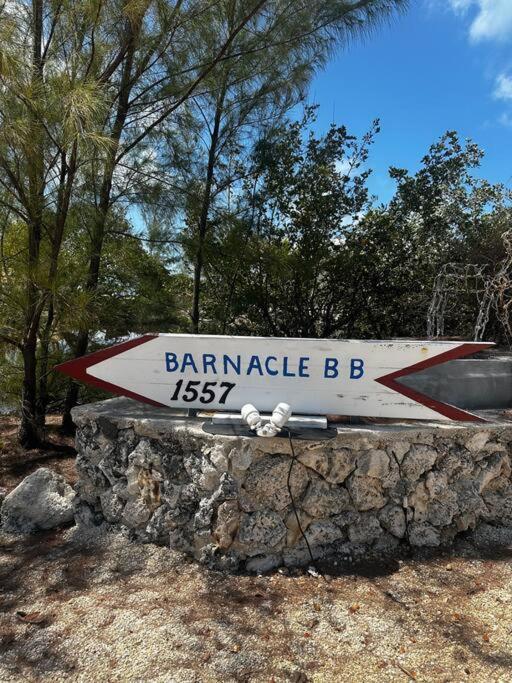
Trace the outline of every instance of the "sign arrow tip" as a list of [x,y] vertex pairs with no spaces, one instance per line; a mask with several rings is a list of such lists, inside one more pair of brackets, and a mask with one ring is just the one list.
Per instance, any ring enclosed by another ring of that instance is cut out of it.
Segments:
[[135,338],[115,345],[60,364],[53,368],[75,380],[85,382],[100,389],[137,400],[153,406],[162,407],[169,407],[163,404],[129,390],[121,386],[96,378],[87,372],[88,368],[92,367],[100,362],[119,355],[131,349],[153,340],[159,336],[158,334],[148,334],[141,337]]

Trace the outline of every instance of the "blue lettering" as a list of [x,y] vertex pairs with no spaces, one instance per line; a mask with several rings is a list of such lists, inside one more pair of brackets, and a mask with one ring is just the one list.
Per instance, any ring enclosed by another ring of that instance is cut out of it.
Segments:
[[178,364],[175,353],[171,353],[167,352],[165,354],[166,372],[173,372],[178,368]]
[[324,374],[324,378],[334,378],[338,377],[338,359],[334,358],[325,358]]
[[239,355],[236,356],[236,364],[229,356],[225,355],[223,356],[224,374],[228,374],[228,363],[237,375],[240,375],[241,361],[241,356]]
[[253,355],[250,360],[247,371],[246,375],[250,375],[252,371],[256,369],[262,377],[263,375],[263,371],[261,365],[260,359],[257,355]]
[[357,379],[361,378],[364,374],[364,362],[362,359],[352,358],[350,366],[350,379]]
[[302,357],[299,359],[299,363],[298,372],[300,377],[309,377],[307,360],[308,361],[309,361],[309,357]]
[[193,369],[194,373],[197,373],[198,371],[191,353],[185,353],[183,357],[183,361],[181,369],[182,374],[186,370],[187,366],[189,366]]
[[288,371],[288,357],[284,357],[283,361],[283,376],[288,377],[296,377],[295,373],[291,372]]
[[276,369],[272,369],[268,366],[271,360],[277,362],[277,358],[274,356],[268,356],[265,361],[265,368],[268,374],[272,376],[274,376],[278,375],[278,370]]
[[203,354],[203,367],[205,375],[208,371],[209,366],[212,370],[213,374],[217,374],[217,372],[215,366],[216,358],[214,354]]

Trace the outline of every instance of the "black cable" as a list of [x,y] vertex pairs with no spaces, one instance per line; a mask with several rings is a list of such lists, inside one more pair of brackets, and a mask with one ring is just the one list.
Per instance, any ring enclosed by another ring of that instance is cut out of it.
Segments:
[[314,564],[315,560],[308,540],[302,527],[298,513],[293,496],[290,483],[293,466],[297,457],[294,448],[290,429],[286,427],[291,451],[291,458],[287,481],[287,486],[293,511],[301,534],[305,542],[311,559],[312,564]]
[[[391,455],[397,466],[401,482],[405,479],[401,469],[401,464],[392,449],[390,449]],[[406,506],[405,513],[405,537],[410,544],[410,533],[408,515],[408,509]]]

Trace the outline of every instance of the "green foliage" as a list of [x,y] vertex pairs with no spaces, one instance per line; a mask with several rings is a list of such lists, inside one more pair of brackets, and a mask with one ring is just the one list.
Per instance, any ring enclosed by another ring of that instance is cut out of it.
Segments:
[[[286,114],[304,100],[311,78],[338,46],[368,33],[407,3],[400,0],[299,0],[292,5],[286,0],[162,0],[33,2],[7,3],[0,8],[0,386],[0,403],[13,404],[22,393],[25,427],[36,418],[44,423],[45,409],[62,406],[65,392],[67,409],[77,400],[63,378],[50,371],[55,363],[130,335],[151,331],[187,331],[319,337],[423,337],[435,278],[448,263],[471,264],[496,273],[505,255],[502,235],[511,225],[511,192],[476,177],[483,151],[450,130],[428,150],[417,173],[393,167],[389,170],[397,191],[388,205],[376,207],[367,190],[369,154],[379,123],[358,141],[344,126],[334,125],[321,137],[310,132],[315,110],[307,108],[302,121],[289,121]],[[446,334],[471,337],[479,298],[465,283],[452,292],[446,315]],[[503,326],[494,310],[487,334],[503,342]]]
[[[338,328],[339,271],[344,267],[342,245],[358,216],[368,205],[368,194],[365,183],[369,172],[363,169],[373,137],[378,130],[378,124],[359,142],[342,127],[333,126],[321,139],[305,132],[315,112],[307,111],[303,120],[280,128],[271,139],[255,146],[254,163],[261,170],[257,181],[245,185],[245,217],[233,223],[224,236],[229,246],[220,241],[211,251],[212,255],[207,271],[208,286],[218,292],[224,282],[231,308],[210,316],[221,320],[222,328],[248,332],[252,330],[268,334],[296,336],[331,336]],[[236,267],[232,253],[243,255],[243,265]],[[230,245],[238,241],[238,248]]]
[[[321,139],[307,133],[308,115],[304,121],[283,127],[275,139],[257,146],[255,152],[261,171],[257,188],[246,186],[244,219],[223,217],[224,234],[208,249],[207,289],[216,294],[206,302],[208,329],[253,334],[266,334],[294,336],[362,338],[423,337],[435,279],[444,264],[452,262],[486,265],[491,272],[505,255],[501,236],[511,218],[511,194],[503,186],[490,184],[473,176],[483,154],[473,142],[461,143],[455,132],[449,132],[430,148],[419,171],[412,177],[406,170],[390,168],[390,175],[397,183],[396,193],[389,205],[370,209],[366,187],[368,150],[378,125],[359,143],[343,128],[334,127]],[[446,334],[472,338],[479,302],[469,283],[461,282],[459,291],[453,292],[446,322]],[[493,319],[487,332],[500,342],[504,332]]]
[[[360,34],[404,4],[401,0],[363,0],[355,4],[336,0],[298,0],[290,11],[288,0],[165,0],[63,1],[5,2],[0,8],[0,240],[4,257],[0,282],[1,340],[14,355],[15,376],[22,358],[22,419],[20,439],[26,447],[39,444],[48,400],[50,369],[64,342],[67,352],[82,356],[100,335],[125,335],[141,329],[173,329],[185,323],[177,312],[174,284],[184,285],[171,273],[179,254],[178,229],[170,221],[179,221],[185,206],[193,207],[190,196],[198,191],[201,250],[207,230],[211,193],[222,195],[231,181],[231,165],[240,170],[242,150],[250,148],[251,134],[258,128],[250,115],[280,114],[301,95],[311,75],[341,39]],[[203,160],[194,157],[202,130],[216,128],[216,146],[208,151],[208,178],[202,179]],[[147,232],[132,232],[125,218],[140,213],[151,220]],[[198,267],[192,307],[197,312],[201,271]],[[70,386],[66,411],[76,402],[76,391]],[[243,128],[244,136],[233,134]]]

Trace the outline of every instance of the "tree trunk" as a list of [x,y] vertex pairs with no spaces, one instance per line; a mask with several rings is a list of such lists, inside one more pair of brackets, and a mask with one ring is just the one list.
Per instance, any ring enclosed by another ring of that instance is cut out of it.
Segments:
[[[92,295],[97,291],[100,272],[101,259],[108,214],[110,207],[113,175],[116,167],[116,158],[122,133],[125,123],[129,108],[129,99],[132,87],[131,77],[135,51],[136,35],[130,22],[127,29],[131,32],[130,44],[123,67],[116,117],[110,136],[112,143],[105,163],[96,216],[92,231],[88,273],[86,284],[86,291]],[[77,403],[79,392],[79,386],[71,380],[67,390],[62,420],[62,428],[65,432],[74,433],[74,427],[71,416],[71,410]],[[79,333],[74,351],[74,358],[82,357],[87,351],[89,343],[90,330],[84,330]]]
[[[21,420],[18,435],[19,443],[26,448],[33,448],[40,444],[42,437],[37,418],[37,334],[44,303],[36,283],[39,261],[43,219],[44,189],[44,166],[43,135],[40,122],[32,115],[30,119],[34,138],[33,153],[30,158],[28,179],[29,193],[29,212],[31,219],[28,225],[28,259],[27,300],[24,332],[22,345],[23,373]],[[34,84],[41,84],[43,80],[42,43],[43,15],[43,0],[32,0],[33,27],[32,80]]]
[[[70,435],[74,435],[75,431],[75,427],[71,415],[72,408],[76,406],[78,401],[80,388],[79,384],[70,379],[67,389],[63,409],[61,428],[64,433]],[[79,333],[73,356],[76,358],[83,356],[87,351],[89,340],[89,334],[87,330]]]
[[204,238],[199,233],[199,241],[196,253],[194,267],[193,299],[191,316],[192,322],[192,331],[195,335],[199,333],[200,319],[200,305],[201,285],[201,281],[203,265],[203,260]]
[[58,269],[59,258],[69,209],[76,170],[78,146],[76,141],[73,145],[69,165],[65,151],[61,152],[61,164],[60,181],[54,231],[52,242],[51,257],[49,271],[49,285],[50,289],[47,320],[40,340],[40,363],[39,396],[37,402],[38,422],[44,429],[48,398],[48,371],[49,351],[54,315],[54,292]]
[[227,74],[223,82],[216,105],[214,123],[210,139],[210,145],[206,175],[200,215],[198,225],[198,242],[195,256],[194,271],[193,302],[191,316],[193,333],[199,333],[200,323],[200,307],[201,283],[204,261],[204,249],[208,226],[208,218],[211,204],[213,179],[217,154],[217,149],[220,133],[220,127],[227,87]]
[[37,421],[40,432],[44,433],[46,412],[49,400],[48,388],[49,356],[49,351],[54,314],[53,298],[51,299],[48,308],[47,320],[40,340],[39,381],[39,391],[36,401]]
[[37,366],[36,357],[36,345],[35,340],[24,343],[22,352],[23,358],[23,367],[24,369],[22,391],[21,417],[20,426],[18,432],[18,439],[21,445],[25,448],[34,448],[40,445],[42,438],[41,430],[38,424],[37,415],[37,387],[36,370]]

